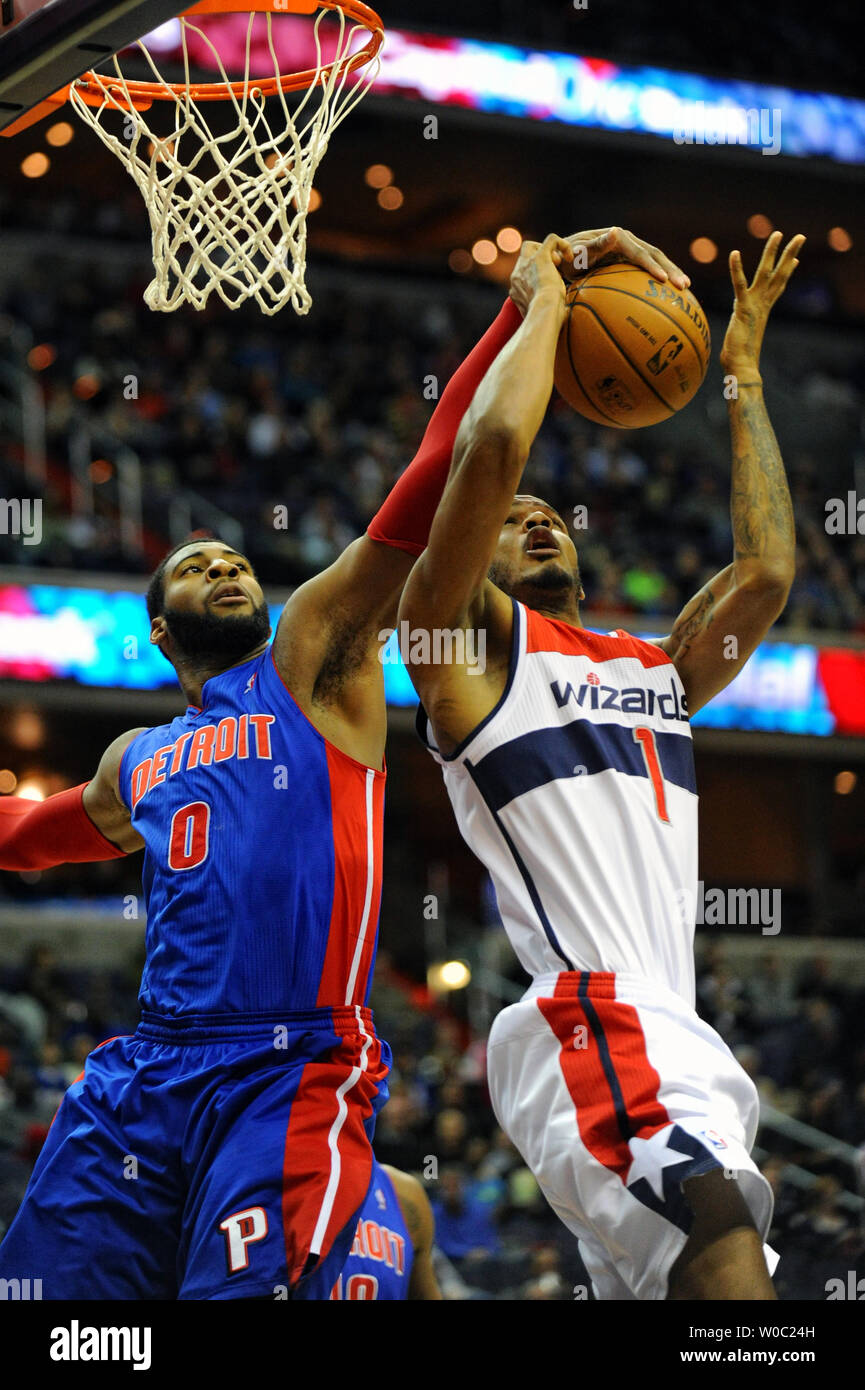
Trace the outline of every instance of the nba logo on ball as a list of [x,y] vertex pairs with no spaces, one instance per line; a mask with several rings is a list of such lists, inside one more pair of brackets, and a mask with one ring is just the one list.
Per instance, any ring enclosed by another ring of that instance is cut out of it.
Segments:
[[648,370],[655,375],[660,375],[679,354],[683,346],[682,340],[673,333],[651,358],[646,363]]
[[619,428],[641,428],[669,419],[692,399],[705,377],[710,355],[710,338],[707,320],[697,300],[686,290],[680,291],[631,264],[617,263],[595,269],[571,283],[566,293],[567,311],[556,351],[555,384],[560,393],[577,412],[597,424]]

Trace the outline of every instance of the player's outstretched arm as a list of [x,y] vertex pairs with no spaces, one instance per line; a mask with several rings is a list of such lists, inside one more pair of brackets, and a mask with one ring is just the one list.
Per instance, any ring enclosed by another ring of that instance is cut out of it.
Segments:
[[388,1165],[383,1165],[391,1180],[413,1245],[413,1261],[409,1284],[408,1299],[412,1301],[441,1301],[442,1295],[435,1274],[431,1258],[434,1238],[434,1217],[430,1201],[420,1182],[411,1175]]
[[781,295],[796,267],[804,236],[794,236],[776,261],[782,234],[775,231],[767,241],[753,281],[748,286],[739,251],[732,251],[729,265],[736,300],[721,352],[721,362],[731,387],[728,400],[732,445],[731,515],[734,546],[734,561],[709,582],[684,608],[668,637],[660,644],[671,656],[685,685],[690,715],[695,713],[732,680],[783,611],[795,573],[795,534],[793,510],[784,467],[763,397],[759,363],[763,337],[771,308]]
[[457,431],[474,393],[488,367],[522,322],[519,308],[509,296],[490,328],[451,377],[429,422],[417,452],[370,523],[365,534],[350,544],[334,563],[299,588],[287,604],[274,647],[275,660],[294,691],[305,684],[304,673],[282,669],[292,662],[288,647],[295,647],[298,632],[308,652],[310,632],[319,634],[316,646],[326,655],[334,642],[344,646],[340,633],[351,630],[364,655],[376,660],[378,631],[393,624],[402,587],[416,559],[426,546],[429,530],[448,475]]
[[[511,292],[526,310],[523,324],[483,378],[458,433],[450,477],[432,527],[428,547],[415,566],[405,587],[399,611],[400,631],[427,632],[461,629],[491,636],[497,650],[507,644],[512,620],[512,602],[486,578],[533,442],[543,420],[552,391],[555,351],[565,312],[565,285],[558,266],[570,263],[574,251],[566,240],[551,234],[543,243],[525,242],[511,281]],[[412,678],[434,726],[455,742],[463,735],[441,714],[445,708],[460,704],[459,721],[474,727],[489,700],[488,682],[468,680],[464,662],[410,664]]]
[[[394,622],[403,585],[415,561],[427,546],[431,526],[450,471],[457,432],[484,374],[519,327],[526,305],[511,292],[496,320],[451,378],[427,427],[420,448],[369,525],[366,534],[351,544],[337,561],[298,590],[289,603],[289,614],[309,627],[312,622],[327,630],[335,615],[374,634]],[[561,272],[568,277],[612,261],[628,261],[681,288],[690,283],[687,275],[658,248],[624,228],[615,226],[581,231],[566,238],[573,255],[562,263]]]
[[119,798],[118,781],[119,762],[126,745],[142,730],[136,729],[121,736],[105,751],[94,780],[37,802],[12,796],[0,798],[0,869],[15,871],[41,870],[67,863],[99,862],[122,856],[143,847],[143,840],[131,826],[129,811]]
[[[495,322],[451,379],[430,421],[420,449],[361,538],[352,543],[332,566],[299,588],[286,605],[272,647],[277,668],[292,694],[317,729],[344,751],[362,761],[379,765],[385,730],[381,653],[385,635],[392,630],[402,589],[414,563],[427,544],[433,519],[451,468],[458,429],[486,371],[520,326],[525,306],[512,292]],[[568,239],[572,264],[575,250],[583,248],[579,261],[582,269],[609,259],[626,259],[681,286],[688,278],[662,252],[624,229],[614,227],[578,233]]]

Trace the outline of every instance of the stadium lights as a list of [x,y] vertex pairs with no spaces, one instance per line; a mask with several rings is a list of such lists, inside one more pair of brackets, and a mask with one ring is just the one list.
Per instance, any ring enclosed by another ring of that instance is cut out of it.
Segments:
[[472,257],[479,265],[491,265],[497,258],[498,254],[498,250],[495,244],[489,239],[483,238],[476,241],[472,247]]
[[43,176],[50,167],[50,160],[43,152],[37,151],[27,156],[20,164],[20,170],[28,179],[35,179]]
[[757,239],[767,239],[773,230],[773,224],[764,214],[754,214],[748,218],[746,225],[748,232]]
[[44,722],[40,713],[35,708],[23,707],[15,711],[9,723],[8,730],[12,742],[19,748],[30,751],[40,748],[44,745],[46,736]]
[[384,188],[393,182],[393,170],[385,164],[373,164],[366,169],[364,176],[365,181],[369,187],[379,190]]
[[689,251],[693,259],[702,264],[708,264],[716,259],[718,252],[717,246],[709,237],[698,237],[690,244]]
[[431,965],[427,972],[427,980],[428,988],[434,993],[441,993],[465,988],[471,980],[471,972],[466,962],[459,960],[452,960]]
[[38,802],[45,800],[46,792],[43,784],[35,778],[28,778],[21,782],[17,789],[17,795],[22,798]]
[[521,234],[517,228],[511,226],[507,226],[500,229],[496,237],[496,242],[500,250],[505,253],[513,253],[518,252],[522,242],[522,238]]
[[93,372],[85,372],[78,376],[73,383],[73,393],[79,400],[90,400],[101,390],[101,381]]
[[54,124],[47,129],[45,136],[47,143],[54,147],[62,147],[68,144],[73,140],[75,133],[73,126],[68,122],[62,121]]
[[403,204],[404,196],[401,190],[394,185],[390,185],[381,189],[377,195],[377,199],[379,206],[388,211],[396,210]]
[[839,226],[835,226],[829,232],[827,238],[829,246],[834,250],[838,252],[845,252],[851,249],[852,245],[852,239],[847,231]]
[[471,254],[466,250],[462,248],[452,250],[448,258],[448,264],[451,270],[457,273],[462,274],[469,272],[472,268],[473,263]]
[[56,358],[58,350],[51,344],[43,343],[35,346],[28,352],[27,359],[28,366],[35,371],[41,371],[52,365]]

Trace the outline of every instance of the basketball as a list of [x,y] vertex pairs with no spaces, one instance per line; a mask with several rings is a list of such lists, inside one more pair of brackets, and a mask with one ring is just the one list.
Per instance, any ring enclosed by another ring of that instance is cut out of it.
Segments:
[[710,334],[706,316],[694,295],[629,264],[618,263],[593,270],[570,285],[566,296],[568,308],[556,353],[555,382],[558,391],[578,413],[599,424],[620,428],[640,428],[667,420],[691,400],[704,379],[710,357]]

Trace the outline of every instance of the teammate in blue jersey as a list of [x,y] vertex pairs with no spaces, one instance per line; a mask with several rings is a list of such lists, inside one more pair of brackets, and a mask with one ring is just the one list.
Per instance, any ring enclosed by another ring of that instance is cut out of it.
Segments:
[[[434,1236],[434,1218],[430,1201],[418,1179],[393,1167],[374,1162],[373,1179],[365,1202],[358,1216],[354,1238],[348,1257],[329,1295],[330,1300],[433,1301],[442,1298],[431,1259]],[[323,1287],[314,1275],[310,1285]]]
[[[459,424],[485,371],[521,322],[520,308],[509,298],[492,327],[454,375],[433,415],[418,454],[361,538],[289,598],[272,641],[264,595],[247,558],[219,539],[184,542],[162,561],[147,592],[152,640],[174,666],[187,703],[186,712],[159,728],[131,730],[110,744],[92,781],[38,803],[0,797],[0,868],[20,871],[116,857],[143,849],[147,928],[139,1029],[97,1047],[60,1107],[21,1206],[0,1247],[0,1278],[41,1277],[44,1299],[227,1299],[272,1297],[280,1287],[300,1299],[312,1271],[333,1282],[345,1260],[371,1179],[373,1120],[385,1097],[389,1050],[377,1037],[366,1003],[374,958],[380,893],[386,712],[380,634],[394,624],[403,582],[424,547],[447,474]],[[628,233],[610,229],[577,235],[589,261],[616,253],[665,276],[670,262]]]

